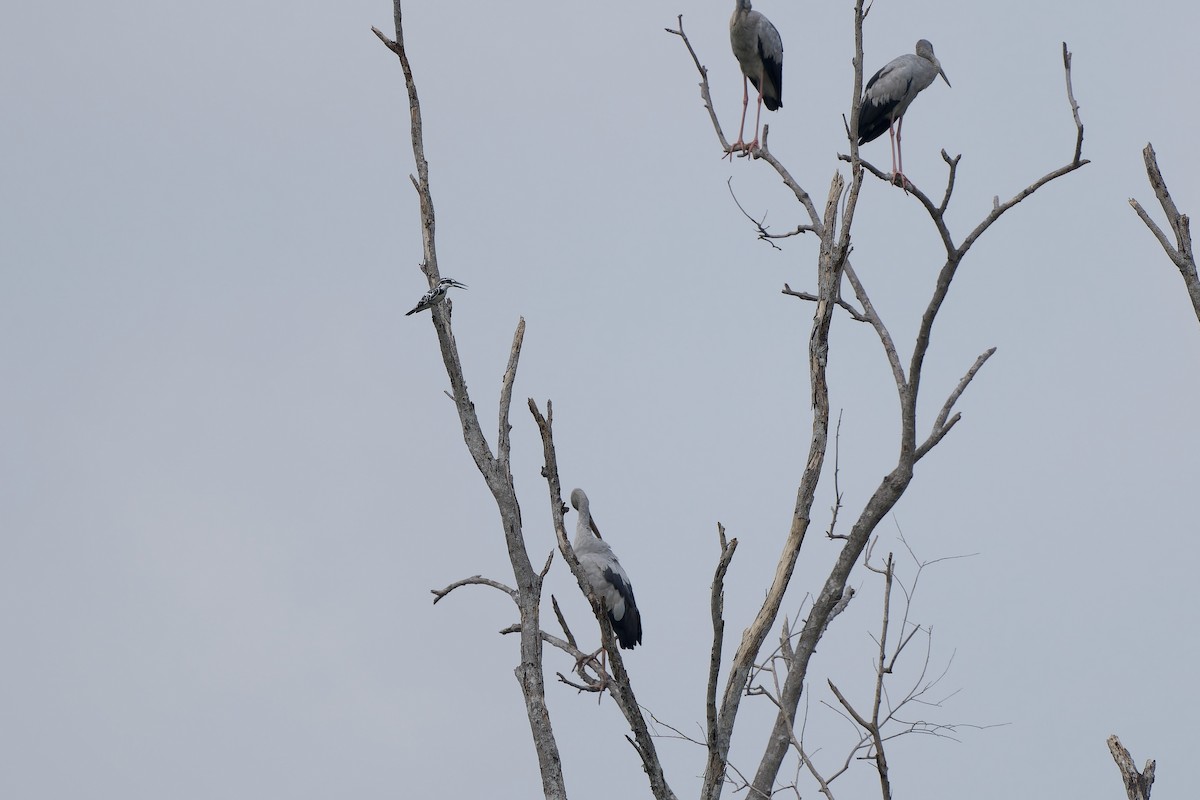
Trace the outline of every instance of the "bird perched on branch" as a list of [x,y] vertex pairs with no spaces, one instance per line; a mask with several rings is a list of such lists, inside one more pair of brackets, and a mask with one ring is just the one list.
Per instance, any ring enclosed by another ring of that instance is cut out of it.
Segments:
[[573,548],[587,582],[593,593],[601,600],[608,612],[609,619],[622,649],[632,649],[642,642],[642,629],[640,613],[637,607],[630,581],[608,543],[603,540],[591,515],[588,498],[582,489],[576,488],[570,493],[571,504],[579,513]]
[[905,54],[889,62],[869,80],[864,91],[860,109],[857,134],[859,146],[875,139],[887,129],[892,144],[893,174],[895,180],[903,180],[901,141],[901,131],[905,112],[919,93],[930,85],[939,74],[949,87],[949,82],[928,40],[922,39],[917,42],[914,54]]
[[[781,38],[776,28],[763,14],[751,9],[751,0],[737,0],[730,22],[730,37],[732,49],[744,76],[743,85],[744,91],[743,110],[738,139],[730,148],[728,155],[732,159],[733,153],[739,150],[751,151],[758,146],[759,121],[763,104],[772,112],[782,107],[781,95],[783,47]],[[744,141],[744,126],[748,103],[748,91],[747,82],[752,83],[758,91],[754,137],[748,145]]]
[[406,316],[428,309],[444,300],[449,288],[457,288],[468,289],[466,285],[450,278],[441,278],[436,285],[425,293],[414,308],[406,312]]

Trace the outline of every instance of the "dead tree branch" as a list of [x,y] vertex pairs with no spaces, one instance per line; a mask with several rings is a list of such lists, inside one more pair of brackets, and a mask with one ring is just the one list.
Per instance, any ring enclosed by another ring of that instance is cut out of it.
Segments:
[[1126,789],[1128,800],[1149,800],[1152,785],[1155,779],[1156,762],[1152,758],[1146,761],[1143,771],[1139,772],[1134,765],[1131,755],[1116,735],[1111,735],[1107,741],[1108,746],[1122,777]]
[[980,369],[995,352],[996,348],[992,347],[980,355],[952,392],[944,404],[935,421],[929,437],[916,451],[914,459],[918,460],[928,453],[953,427],[961,417],[958,413],[952,417],[948,418],[954,406]]
[[724,526],[718,523],[718,536],[721,549],[711,588],[710,604],[713,632],[713,641],[711,650],[708,681],[706,691],[706,743],[709,755],[709,766],[715,769],[717,765],[713,763],[714,754],[719,753],[718,741],[719,735],[717,705],[716,701],[724,639],[724,580],[738,543],[737,538],[727,541]]
[[[546,799],[567,797],[559,752],[545,702],[545,684],[542,664],[543,646],[540,624],[540,601],[543,576],[533,567],[524,543],[521,516],[509,463],[508,412],[524,331],[524,320],[519,321],[502,384],[499,423],[498,451],[494,456],[488,445],[469,394],[451,323],[449,302],[432,306],[431,318],[452,390],[465,444],[493,496],[498,509],[516,585],[515,598],[520,614],[520,661],[515,671],[523,694]],[[431,289],[440,279],[435,235],[436,221],[424,144],[421,109],[414,77],[404,43],[401,1],[393,0],[395,40],[372,27],[373,32],[398,59],[403,72],[410,115],[410,138],[418,176],[410,177],[419,197],[423,253],[422,268]]]
[[1147,175],[1151,186],[1167,218],[1167,223],[1175,237],[1175,243],[1171,242],[1163,231],[1153,220],[1136,199],[1130,198],[1129,202],[1143,222],[1159,242],[1164,251],[1179,270],[1191,299],[1198,320],[1200,320],[1200,278],[1198,274],[1190,230],[1190,220],[1188,215],[1180,212],[1170,195],[1164,178],[1159,168],[1152,144],[1148,143],[1143,152]]
[[[960,556],[954,556],[922,562],[909,550],[917,567],[912,589],[905,589],[897,575],[894,560],[890,552],[882,567],[871,564],[871,551],[877,541],[875,537],[864,553],[865,568],[883,577],[884,587],[881,633],[875,638],[874,670],[869,711],[854,705],[845,692],[831,680],[826,681],[837,703],[821,702],[841,717],[854,729],[854,738],[845,752],[828,771],[820,770],[804,743],[804,731],[790,731],[790,746],[797,752],[800,762],[816,780],[821,793],[832,800],[831,784],[848,771],[853,760],[868,760],[874,763],[881,783],[881,796],[886,799],[893,796],[885,747],[888,741],[911,734],[922,734],[953,738],[952,734],[962,727],[983,728],[988,726],[930,722],[924,719],[904,720],[899,715],[909,705],[940,706],[942,700],[928,700],[924,697],[943,680],[950,665],[937,676],[928,678],[932,651],[932,631],[910,622],[911,607],[920,575],[926,566]],[[925,657],[911,685],[894,704],[889,683],[895,680],[896,667],[901,655],[918,634],[924,634],[926,641]],[[897,585],[903,590],[905,600],[902,615],[893,614],[892,593]]]
[[701,82],[699,86],[703,103],[708,112],[724,153],[729,153],[732,148],[724,135],[716,115],[708,83],[707,68],[703,66],[683,29],[682,14],[677,16],[678,30],[667,28],[663,29],[668,33],[679,36],[685,45],[701,78]]
[[[850,317],[856,321],[865,322],[871,321],[864,313],[859,311],[846,301],[839,296],[834,302],[848,313]],[[793,290],[786,282],[781,293],[785,295],[791,296],[811,302],[818,302],[819,298],[817,296],[810,293]]]
[[1071,76],[1071,68],[1072,56],[1065,40],[1062,44],[1062,50],[1067,97],[1072,113],[1077,132],[1076,145],[1072,164],[1081,164],[1081,159],[1084,130],[1079,114],[1079,106],[1074,97]]
[[657,800],[674,800],[675,796],[667,783],[653,740],[634,692],[604,606],[591,590],[584,576],[566,533],[564,518],[565,505],[562,500],[562,490],[553,438],[553,403],[547,402],[546,415],[542,414],[534,400],[529,398],[528,406],[541,435],[544,457],[543,475],[548,484],[552,520],[561,553],[577,581],[581,591],[588,598],[600,628],[603,647],[607,656],[612,676],[604,681],[633,732],[633,745],[640,758],[649,780],[651,790]]
[[751,216],[741,204],[732,188],[732,177],[727,180],[727,184],[730,194],[739,210],[757,229],[759,239],[767,242],[776,250],[782,249],[771,240],[788,238],[808,232],[815,231],[812,225],[798,225],[794,230],[781,234],[771,234],[765,226],[765,218],[760,221]]
[[435,596],[433,601],[434,605],[456,589],[466,585],[483,585],[497,589],[509,595],[514,602],[519,604],[519,592],[504,584],[475,574],[475,576],[457,581],[440,590],[431,588],[431,593]]

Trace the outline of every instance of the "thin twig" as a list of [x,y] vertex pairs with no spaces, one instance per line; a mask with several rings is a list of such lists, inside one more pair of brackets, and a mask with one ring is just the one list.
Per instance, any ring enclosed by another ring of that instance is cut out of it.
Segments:
[[553,610],[568,642],[572,647],[577,648],[577,643],[557,602],[556,598],[552,593],[551,597]]
[[961,414],[955,414],[953,418],[948,419],[949,414],[958,400],[981,368],[996,351],[996,347],[992,347],[982,353],[963,377],[945,402],[936,419],[929,437],[916,451],[915,459],[918,460],[928,453],[950,430],[961,418]]
[[732,188],[732,175],[727,181],[727,187],[733,199],[739,210],[757,229],[759,239],[765,241],[778,251],[782,249],[771,240],[787,238],[808,232],[812,232],[816,229],[810,225],[798,225],[795,230],[782,234],[770,234],[765,225],[765,215],[762,221],[753,218],[741,204]]
[[840,431],[842,420],[843,410],[839,410],[839,414],[835,431],[834,466],[833,475],[835,503],[831,508],[831,518],[829,527],[826,534],[828,539],[846,539],[846,535],[835,535],[838,514],[842,506],[842,495],[839,484],[840,466]]
[[1073,161],[1074,164],[1079,164],[1081,155],[1084,132],[1084,128],[1079,115],[1079,107],[1074,97],[1071,76],[1071,66],[1072,56],[1065,40],[1062,44],[1062,49],[1067,96],[1077,130],[1077,137]]
[[498,581],[482,577],[480,574],[454,582],[441,590],[431,589],[431,593],[435,596],[433,601],[434,605],[456,589],[468,585],[480,585],[492,587],[508,594],[514,601],[519,603],[519,594],[516,590]]
[[[855,321],[864,322],[871,322],[866,316],[840,297],[835,300],[836,305],[844,309]],[[811,302],[817,302],[820,298],[810,293],[792,290],[786,282],[780,293]]]
[[859,279],[849,259],[844,263],[844,273],[863,308],[863,314],[874,328],[884,350],[893,374],[893,378],[901,394],[907,388],[907,380],[893,339],[885,324],[872,303],[863,284]]
[[731,146],[724,135],[715,112],[708,81],[707,70],[701,63],[696,53],[683,29],[682,13],[677,18],[679,28],[675,30],[668,28],[663,29],[668,33],[679,36],[685,45],[701,78],[700,91],[703,103],[708,112],[716,134],[720,142],[722,151],[727,154],[731,151]]
[[894,571],[894,559],[890,552],[886,561],[883,615],[876,673],[875,691],[872,706],[871,724],[868,730],[872,737],[875,747],[874,758],[880,781],[883,800],[891,800],[891,790],[887,760],[881,735],[880,711],[884,688],[884,678],[887,673],[887,638],[890,621],[890,602]]
[[943,159],[949,167],[946,187],[942,202],[938,207],[939,215],[944,215],[950,201],[955,182],[957,166],[961,158],[961,153],[952,158],[949,157],[945,149],[941,149],[941,155]]

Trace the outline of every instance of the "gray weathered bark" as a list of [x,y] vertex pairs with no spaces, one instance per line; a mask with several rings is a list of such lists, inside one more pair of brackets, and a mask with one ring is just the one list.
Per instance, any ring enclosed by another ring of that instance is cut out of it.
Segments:
[[1155,778],[1156,761],[1152,759],[1147,760],[1143,770],[1139,772],[1134,765],[1132,757],[1128,750],[1124,747],[1116,735],[1111,735],[1107,741],[1108,746],[1116,764],[1121,773],[1127,794],[1128,800],[1149,800],[1152,785]]
[[1167,218],[1167,222],[1175,238],[1174,245],[1136,199],[1130,198],[1129,202],[1141,219],[1158,240],[1163,249],[1181,273],[1198,320],[1200,320],[1200,278],[1197,269],[1190,231],[1190,220],[1188,215],[1180,212],[1170,195],[1165,181],[1159,168],[1152,144],[1148,143],[1143,152],[1148,179]]

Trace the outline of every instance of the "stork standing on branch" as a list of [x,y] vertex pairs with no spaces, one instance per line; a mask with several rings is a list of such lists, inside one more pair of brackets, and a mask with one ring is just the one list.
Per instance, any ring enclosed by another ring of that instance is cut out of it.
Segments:
[[[759,121],[763,104],[772,112],[782,107],[781,93],[783,48],[781,38],[776,28],[763,14],[751,9],[751,0],[736,0],[736,6],[730,21],[730,37],[733,52],[739,64],[744,77],[743,84],[744,91],[743,110],[738,139],[730,148],[728,155],[731,160],[735,151],[742,150],[749,152],[758,147]],[[744,141],[744,126],[748,104],[748,89],[747,82],[752,83],[758,91],[754,137],[748,145]]]
[[642,642],[641,620],[629,578],[610,547],[601,537],[590,511],[589,501],[582,489],[576,488],[570,493],[571,504],[578,512],[577,532],[573,544],[574,551],[590,589],[603,602],[622,649],[632,649]]
[[903,182],[901,133],[904,114],[921,90],[926,88],[940,75],[949,87],[949,82],[928,40],[922,39],[917,42],[914,54],[905,54],[891,61],[876,73],[867,83],[860,107],[857,135],[860,146],[875,139],[887,129],[892,146],[893,180]]

